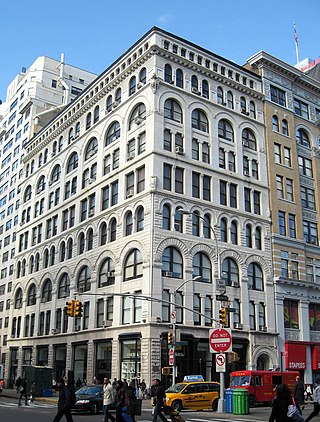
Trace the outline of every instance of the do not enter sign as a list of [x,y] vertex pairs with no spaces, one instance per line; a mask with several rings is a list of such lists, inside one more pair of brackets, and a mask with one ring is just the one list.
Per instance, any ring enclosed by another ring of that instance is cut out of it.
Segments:
[[218,328],[220,329],[213,329],[209,331],[209,344],[210,352],[213,353],[225,353],[231,351],[232,351],[232,338],[230,330],[222,328]]

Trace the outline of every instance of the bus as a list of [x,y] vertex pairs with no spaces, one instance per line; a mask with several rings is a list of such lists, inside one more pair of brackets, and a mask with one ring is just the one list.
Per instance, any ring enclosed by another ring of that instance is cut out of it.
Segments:
[[292,393],[296,381],[296,377],[300,375],[298,371],[276,371],[242,370],[233,372],[230,375],[230,388],[243,388],[248,390],[249,400],[249,406],[253,407],[258,403],[262,403],[265,405],[270,405],[275,396],[275,389],[279,384],[283,383],[287,384]]

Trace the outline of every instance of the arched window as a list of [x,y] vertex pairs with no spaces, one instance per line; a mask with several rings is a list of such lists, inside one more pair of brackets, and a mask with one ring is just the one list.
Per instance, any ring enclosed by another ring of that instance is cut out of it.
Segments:
[[79,255],[84,253],[85,249],[85,236],[83,232],[81,233],[80,234],[78,240],[78,253]]
[[35,305],[36,303],[36,288],[35,284],[33,284],[29,287],[27,295],[27,306]]
[[250,101],[249,105],[249,109],[250,117],[255,118],[256,118],[256,110],[255,103],[252,101]]
[[130,280],[135,278],[142,277],[143,273],[143,267],[142,269],[143,262],[141,252],[137,249],[133,249],[127,256],[124,263],[124,281]]
[[110,258],[106,258],[103,262],[100,269],[98,279],[98,288],[113,285],[115,282],[115,268],[113,260]]
[[220,223],[220,239],[222,242],[226,242],[228,241],[227,232],[227,222],[226,218],[221,218]]
[[60,247],[60,255],[59,259],[61,263],[62,262],[65,261],[66,257],[66,245],[64,241],[62,241]]
[[172,69],[171,65],[167,64],[165,64],[164,73],[164,78],[165,82],[170,83],[171,83],[173,79],[172,76]]
[[32,274],[34,271],[34,257],[33,254],[30,258],[29,263],[29,274]]
[[182,109],[178,102],[172,99],[167,99],[164,104],[164,117],[177,122],[182,123],[183,123],[183,120]]
[[80,122],[77,122],[75,128],[75,138],[78,138],[80,135]]
[[219,104],[223,104],[224,106],[224,96],[223,89],[221,87],[217,87],[217,103]]
[[103,222],[100,227],[100,246],[102,246],[106,244],[107,242],[107,224],[104,222]]
[[33,159],[31,162],[30,173],[33,174],[34,170],[35,161]]
[[40,193],[44,191],[46,187],[45,177],[43,176],[41,176],[38,181],[37,186],[37,193]]
[[44,152],[44,164],[47,162],[48,158],[48,148],[46,148]]
[[22,262],[21,271],[21,275],[24,276],[26,275],[26,259],[23,259]]
[[58,144],[58,152],[60,152],[62,150],[63,146],[63,141],[64,143],[63,138],[63,136],[60,136]]
[[125,220],[125,236],[131,235],[133,232],[133,216],[131,211],[129,211],[126,213]]
[[41,302],[50,302],[52,299],[52,284],[50,279],[46,279],[43,285],[42,293],[41,298]]
[[97,123],[99,121],[100,109],[98,105],[97,105],[94,110],[94,118],[93,123]]
[[58,283],[58,299],[61,298],[69,297],[70,295],[70,279],[67,273],[63,273]]
[[249,224],[247,224],[246,227],[246,246],[250,248],[252,248],[252,226]]
[[107,146],[111,144],[113,142],[120,137],[121,132],[120,130],[120,126],[119,122],[115,121],[109,127],[107,131],[105,145]]
[[139,82],[142,84],[146,84],[147,78],[147,72],[145,67],[141,69],[139,73]]
[[192,214],[192,235],[200,237],[200,218],[199,213],[198,211],[194,211]]
[[112,218],[110,221],[109,226],[109,241],[112,242],[116,240],[117,230],[117,223],[116,218]]
[[35,258],[34,269],[35,267],[35,272],[39,271],[40,267],[40,254],[38,253],[36,253]]
[[176,86],[182,88],[183,88],[184,84],[184,82],[183,71],[181,69],[177,69],[176,74]]
[[261,228],[259,227],[257,227],[255,231],[255,245],[256,249],[261,250],[262,248],[262,243]]
[[170,205],[166,204],[164,206],[163,204],[162,221],[162,228],[165,230],[171,230],[171,209]]
[[[53,143],[51,155],[52,157],[56,155],[57,153],[57,141],[54,141]],[[28,165],[29,167],[29,164]]]
[[85,152],[85,160],[87,160],[97,154],[98,150],[98,141],[96,137],[94,137],[90,139],[87,145]]
[[207,81],[205,80],[203,80],[202,83],[202,97],[207,98],[208,100],[209,96],[209,86]]
[[55,262],[55,246],[52,246],[50,249],[50,266],[53,266]]
[[227,286],[239,286],[239,271],[237,263],[231,258],[227,258],[223,261],[222,268],[222,277],[225,281]]
[[272,118],[272,127],[274,132],[279,132],[279,121],[277,116],[275,115],[273,115]]
[[[29,162],[26,166],[26,170],[25,175],[27,178],[29,175],[30,170],[30,166]],[[56,144],[56,141],[55,142]]]
[[208,132],[208,120],[206,115],[202,110],[196,109],[192,112],[192,128],[200,130],[206,132]]
[[167,277],[182,278],[183,272],[183,261],[182,256],[180,252],[176,247],[170,246],[165,249],[162,256],[162,275]]
[[230,227],[230,231],[231,243],[234,244],[238,244],[238,226],[237,222],[233,220],[231,223]]
[[88,251],[93,249],[93,230],[94,229],[90,228],[87,233],[87,249]]
[[121,102],[121,97],[122,93],[121,88],[118,88],[115,93],[115,101],[118,106]]
[[73,255],[73,240],[71,239],[69,239],[67,245],[67,259],[71,259]]
[[139,103],[137,106],[136,105],[130,115],[129,122],[129,130],[136,127],[142,123],[146,118],[146,108],[144,104],[143,103]]
[[206,213],[205,215],[204,213],[203,224],[203,237],[209,239],[211,238],[211,218],[210,214]]
[[112,95],[110,95],[107,97],[106,104],[106,109],[109,113],[112,109]]
[[136,92],[136,77],[134,76],[130,79],[129,84],[129,96],[130,96]]
[[234,133],[233,128],[230,122],[225,119],[221,119],[218,124],[218,137],[231,142],[234,142]]
[[144,228],[144,208],[141,206],[139,206],[136,212],[136,231],[138,232],[143,230]]
[[193,260],[193,278],[199,276],[201,276],[201,280],[202,282],[211,283],[212,281],[212,269],[210,260],[206,254],[202,252],[198,252],[200,253],[195,254]]
[[296,134],[296,139],[297,143],[303,146],[310,148],[310,141],[308,133],[303,129],[297,129]]
[[92,116],[91,112],[89,112],[86,117],[86,130],[88,130],[91,126],[92,120]]
[[243,146],[250,149],[255,150],[257,149],[256,140],[255,136],[251,129],[245,128],[242,133],[242,142]]
[[21,261],[18,261],[17,266],[17,271],[16,269],[17,274],[17,278],[20,278],[21,276]]
[[91,272],[88,266],[84,266],[80,271],[78,276],[77,285],[77,289],[80,291],[84,291],[82,292],[89,291],[91,288]]
[[31,199],[32,195],[32,189],[30,185],[29,184],[25,190],[24,197],[23,201],[24,199],[24,202],[26,202]]
[[61,167],[58,163],[53,169],[53,172],[52,170],[50,181],[53,183],[60,180],[61,172]]
[[73,152],[70,156],[67,162],[67,174],[74,170],[78,167],[78,154],[75,152]]
[[20,288],[18,288],[16,294],[15,293],[14,308],[16,309],[20,309],[22,308],[22,304],[23,296],[22,289]]
[[43,162],[43,156],[41,152],[39,155],[38,163],[38,167],[41,167]]
[[49,264],[49,250],[47,249],[45,249],[43,256],[43,266],[44,270],[46,268],[48,268]]
[[70,128],[68,135],[68,146],[74,139],[74,132],[73,128]]
[[246,114],[247,112],[247,104],[246,100],[243,96],[241,97],[240,98],[240,106],[241,112],[242,114]]
[[196,92],[197,94],[198,90],[198,79],[196,75],[192,75],[191,80],[191,82],[192,92]]
[[233,93],[230,91],[228,91],[227,94],[227,104],[228,108],[233,109],[234,109],[234,102]]
[[175,211],[174,220],[174,230],[181,233],[183,232],[183,216],[181,212],[180,213],[181,207],[176,207]]
[[288,136],[289,136],[289,134],[288,123],[286,119],[283,119],[282,122],[282,134]]
[[261,268],[259,264],[255,263],[251,263],[248,267],[248,273],[247,271],[248,279],[248,288],[261,291],[263,290],[263,276]]

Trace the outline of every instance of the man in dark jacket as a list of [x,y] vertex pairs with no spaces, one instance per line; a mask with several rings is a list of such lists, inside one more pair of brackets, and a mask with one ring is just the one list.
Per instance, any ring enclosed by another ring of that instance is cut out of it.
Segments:
[[18,404],[18,406],[21,406],[21,401],[24,396],[25,402],[26,407],[28,404],[27,399],[28,401],[27,394],[27,390],[26,392],[27,386],[27,381],[24,377],[21,381],[19,388],[19,392],[20,394]]
[[167,418],[163,415],[162,410],[164,406],[165,402],[165,398],[166,396],[164,387],[161,385],[161,381],[158,379],[154,379],[152,382],[151,392],[151,396],[153,399],[153,403],[154,407],[153,412],[153,422],[157,422],[157,421],[159,415],[160,418],[163,422],[167,422]]
[[294,397],[297,402],[302,410],[304,409],[304,385],[299,376],[296,377],[296,382],[294,386]]
[[59,422],[62,418],[64,415],[68,422],[73,422],[72,416],[71,413],[71,392],[69,388],[65,384],[64,380],[62,379],[58,381],[57,385],[59,389],[58,411],[54,419],[53,418],[53,422]]

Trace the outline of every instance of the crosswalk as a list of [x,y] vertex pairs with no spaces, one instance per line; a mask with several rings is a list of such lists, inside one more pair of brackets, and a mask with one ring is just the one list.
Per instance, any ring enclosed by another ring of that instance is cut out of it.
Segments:
[[[27,408],[47,408],[45,409],[57,408],[57,406],[56,404],[35,402],[33,403],[32,403],[27,406],[23,403],[21,405],[21,409],[22,407]],[[12,402],[0,400],[0,407],[13,408],[18,407],[18,403],[16,402]]]

